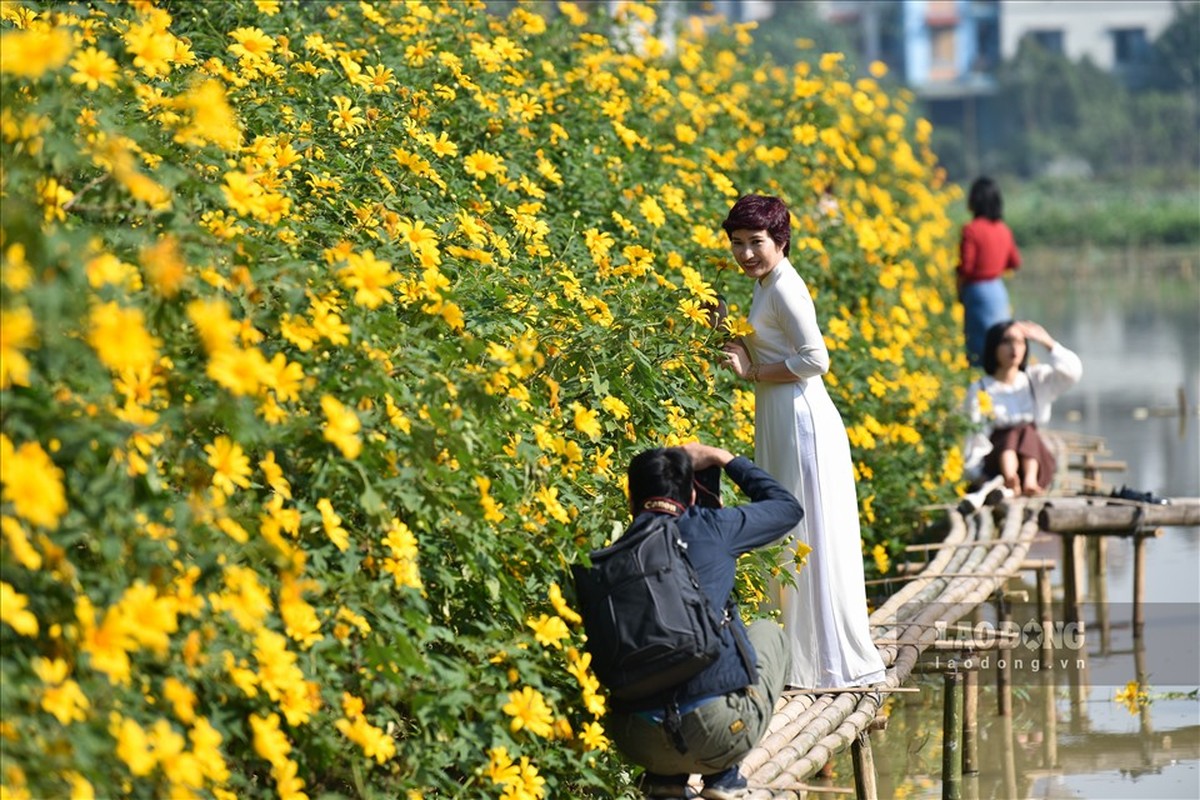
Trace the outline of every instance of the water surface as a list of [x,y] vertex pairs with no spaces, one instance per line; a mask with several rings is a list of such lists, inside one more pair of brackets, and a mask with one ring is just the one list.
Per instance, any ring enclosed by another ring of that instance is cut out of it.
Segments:
[[[964,784],[964,798],[1200,798],[1200,658],[1194,646],[1200,635],[1200,528],[1166,528],[1161,538],[1147,541],[1147,627],[1142,647],[1135,647],[1130,625],[1133,578],[1133,546],[1129,539],[1109,539],[1104,559],[1105,580],[1088,580],[1086,672],[1032,673],[1028,664],[1014,677],[1012,718],[998,717],[994,666],[980,674],[980,776]],[[1017,318],[1035,320],[1082,357],[1084,379],[1056,403],[1051,428],[1104,437],[1112,459],[1126,462],[1127,472],[1105,474],[1105,481],[1168,497],[1200,497],[1200,252],[1190,249],[1165,251],[1026,250],[1024,268],[1009,284]],[[943,681],[936,675],[917,678],[920,694],[895,694],[888,703],[889,729],[872,735],[880,797],[941,798]],[[847,753],[836,758],[831,786],[853,786],[853,770]],[[1114,698],[1140,675],[1147,702],[1124,704]],[[1047,536],[1034,545],[1029,558],[1059,558],[1058,538]],[[1053,581],[1061,598],[1060,575],[1056,569]],[[1107,636],[1099,637],[1101,620],[1106,622]]]

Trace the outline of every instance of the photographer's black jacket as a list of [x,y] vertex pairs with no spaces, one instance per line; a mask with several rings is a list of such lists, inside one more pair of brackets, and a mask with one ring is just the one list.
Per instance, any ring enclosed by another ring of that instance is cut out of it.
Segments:
[[[745,457],[736,457],[725,466],[726,473],[752,502],[735,507],[715,508],[693,505],[677,518],[681,537],[687,544],[687,553],[703,588],[714,608],[725,608],[730,602],[734,585],[737,559],[740,555],[774,542],[792,530],[803,518],[803,510],[794,496],[766,472]],[[724,629],[721,652],[716,661],[677,690],[637,704],[636,710],[660,709],[673,701],[681,706],[698,699],[722,695],[742,689],[752,683],[733,637],[737,635],[749,654],[753,652],[740,616],[733,605],[731,624]]]

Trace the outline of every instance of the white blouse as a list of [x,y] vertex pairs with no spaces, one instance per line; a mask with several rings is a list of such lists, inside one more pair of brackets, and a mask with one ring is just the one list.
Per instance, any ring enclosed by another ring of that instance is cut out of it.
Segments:
[[799,378],[809,378],[826,374],[830,365],[830,357],[818,324],[814,303],[806,284],[788,260],[784,257],[774,269],[755,284],[752,305],[748,320],[754,330],[748,341],[755,360],[760,363],[784,362],[789,370]]
[[[1053,401],[1065,391],[1078,382],[1082,375],[1082,363],[1078,356],[1059,342],[1049,351],[1049,363],[1031,365],[1017,375],[1013,383],[1007,384],[986,375],[969,386],[966,399],[966,412],[973,423],[980,427],[968,440],[964,455],[964,470],[971,479],[979,478],[983,460],[992,450],[990,438],[993,431],[1031,422],[1041,425],[1048,423],[1051,415]],[[986,418],[982,411],[980,392],[986,393],[991,399],[991,412]]]

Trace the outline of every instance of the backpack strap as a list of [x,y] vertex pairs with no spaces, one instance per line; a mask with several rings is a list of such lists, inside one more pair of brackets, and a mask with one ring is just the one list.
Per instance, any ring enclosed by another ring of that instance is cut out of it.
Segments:
[[725,609],[725,617],[724,624],[728,626],[741,660],[747,672],[751,685],[758,682],[758,673],[754,658],[751,656],[749,644],[739,634],[738,628],[732,625],[732,615],[736,612],[736,608],[731,598]]
[[682,729],[682,720],[677,699],[673,697],[664,707],[663,727],[671,739],[673,744],[680,754],[685,754],[689,751]]

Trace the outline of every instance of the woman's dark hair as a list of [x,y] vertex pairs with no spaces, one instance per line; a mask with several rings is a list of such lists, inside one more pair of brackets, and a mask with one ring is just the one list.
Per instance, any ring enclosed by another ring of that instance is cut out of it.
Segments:
[[993,221],[997,221],[1003,218],[1003,202],[1000,190],[996,182],[989,177],[981,176],[974,181],[970,188],[968,198],[968,207],[974,217],[984,217]]
[[643,510],[645,502],[651,498],[666,498],[675,501],[685,508],[691,505],[693,486],[693,468],[690,456],[681,447],[651,449],[640,453],[631,460],[627,472],[630,501],[635,514]]
[[[982,360],[982,368],[986,374],[992,375],[998,366],[998,360],[996,356],[996,351],[1009,329],[1014,325],[1015,321],[1010,319],[992,325],[986,332]],[[1025,370],[1029,359],[1029,349],[1027,345],[1019,370]]]
[[790,249],[790,234],[791,228],[790,215],[786,205],[778,197],[758,195],[747,195],[740,198],[730,210],[721,227],[730,236],[735,230],[765,230],[777,246],[781,247],[785,257]]

